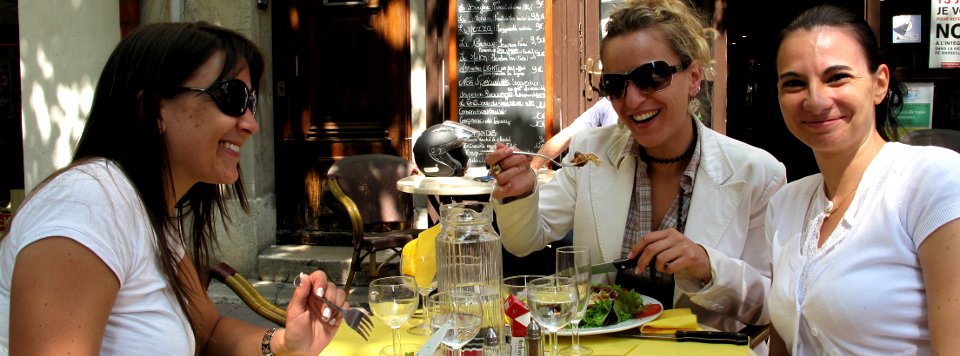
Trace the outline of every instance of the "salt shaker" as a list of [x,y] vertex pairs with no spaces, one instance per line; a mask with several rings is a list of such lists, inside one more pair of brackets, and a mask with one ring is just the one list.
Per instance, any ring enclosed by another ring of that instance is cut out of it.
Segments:
[[543,350],[542,345],[541,332],[541,328],[535,320],[531,319],[527,327],[527,332],[525,340],[526,352],[526,356],[542,356],[542,352]]
[[497,332],[492,328],[488,328],[485,332],[483,340],[483,356],[500,356],[500,347],[499,338]]

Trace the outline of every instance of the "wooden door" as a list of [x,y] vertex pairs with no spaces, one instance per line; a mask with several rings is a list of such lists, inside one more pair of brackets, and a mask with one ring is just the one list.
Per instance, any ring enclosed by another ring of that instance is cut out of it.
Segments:
[[322,181],[329,166],[341,157],[366,153],[384,153],[409,158],[411,114],[409,24],[409,0],[278,0],[274,12],[274,64],[276,109],[275,113],[278,231],[279,236],[306,243],[316,242],[314,231],[348,231],[349,227],[324,205],[322,194]]

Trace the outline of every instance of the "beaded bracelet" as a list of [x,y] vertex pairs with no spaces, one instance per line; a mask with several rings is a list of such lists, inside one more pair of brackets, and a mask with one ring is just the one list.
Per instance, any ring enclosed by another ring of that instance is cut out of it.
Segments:
[[261,351],[263,355],[268,356],[274,356],[274,354],[271,350],[271,341],[274,334],[279,328],[269,328],[265,333],[262,339],[261,344]]

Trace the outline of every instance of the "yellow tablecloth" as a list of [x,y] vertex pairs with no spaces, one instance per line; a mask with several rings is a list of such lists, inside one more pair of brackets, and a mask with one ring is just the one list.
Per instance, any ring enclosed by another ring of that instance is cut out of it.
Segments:
[[[581,344],[592,348],[595,356],[681,355],[731,355],[742,356],[751,354],[748,346],[717,344],[710,344],[694,342],[680,342],[623,338],[600,335],[580,336]],[[336,355],[377,356],[382,348],[392,344],[391,329],[374,316],[375,329],[368,342],[364,341],[357,333],[345,325],[340,327],[334,340],[328,346],[320,355]],[[414,325],[409,323],[400,329],[402,343],[414,343],[422,346],[428,336],[412,335],[406,331]],[[570,337],[560,336],[560,347],[570,344]],[[419,318],[411,323],[420,323]]]

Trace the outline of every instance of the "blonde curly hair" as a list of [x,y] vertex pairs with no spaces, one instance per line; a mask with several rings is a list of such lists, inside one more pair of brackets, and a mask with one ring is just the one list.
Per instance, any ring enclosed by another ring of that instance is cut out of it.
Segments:
[[710,70],[712,59],[711,43],[717,36],[717,31],[708,24],[703,15],[698,13],[682,0],[629,0],[618,6],[610,15],[610,19],[606,25],[606,36],[601,40],[600,51],[602,60],[605,46],[609,39],[639,30],[655,28],[662,31],[673,50],[680,56],[681,62],[688,63],[698,63],[706,72]]

